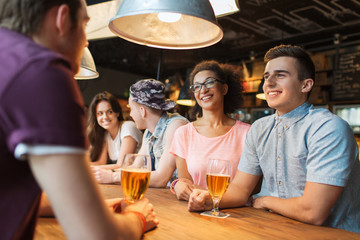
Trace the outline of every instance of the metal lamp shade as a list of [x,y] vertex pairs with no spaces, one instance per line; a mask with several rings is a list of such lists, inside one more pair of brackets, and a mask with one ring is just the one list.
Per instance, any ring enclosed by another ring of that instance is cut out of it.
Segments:
[[191,98],[191,95],[189,87],[189,82],[187,79],[182,87],[181,87],[179,95],[177,100],[176,103],[180,105],[187,106],[191,106],[191,107],[195,105],[195,101]]
[[256,94],[256,98],[263,100],[267,100],[266,99],[263,89],[264,82],[264,78],[262,78],[261,82],[258,88],[258,93]]
[[99,74],[96,69],[95,63],[89,49],[86,47],[84,50],[83,56],[82,56],[80,69],[78,73],[76,74],[74,78],[78,80],[86,80],[93,79],[99,77]]
[[[120,37],[132,42],[144,45],[149,46],[167,49],[192,49],[204,47],[212,45],[216,43],[222,39],[223,33],[217,22],[211,5],[208,0],[123,0],[115,17],[110,20],[109,27],[112,32]],[[175,22],[164,22],[159,19],[158,13],[177,13],[181,14],[181,18]]]

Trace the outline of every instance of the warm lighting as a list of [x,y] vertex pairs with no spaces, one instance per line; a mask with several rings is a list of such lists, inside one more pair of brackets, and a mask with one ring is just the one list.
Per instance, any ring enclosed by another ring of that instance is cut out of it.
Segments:
[[187,81],[185,81],[184,85],[181,87],[180,92],[178,98],[176,102],[177,104],[185,106],[189,106],[191,107],[195,105],[195,101],[191,99],[191,97],[189,87],[189,82]]
[[262,79],[260,85],[259,83],[258,91],[256,95],[256,98],[263,100],[266,100],[265,94],[263,90],[264,80],[265,79]]
[[122,1],[123,0],[114,0],[110,1],[105,1],[100,3],[87,6],[87,11],[90,19],[87,25],[86,30],[87,39],[90,40],[103,39],[107,38],[116,37],[116,35],[109,30],[108,24],[111,18],[114,16]]
[[[89,5],[87,8],[90,19],[87,25],[86,32],[88,40],[103,39],[117,36],[109,30],[108,24],[111,18],[116,15],[117,10],[121,4],[122,0],[114,0],[108,1],[104,0],[103,2],[96,4]],[[221,17],[232,14],[239,11],[239,5],[237,0],[210,0],[213,9],[216,17]]]
[[256,94],[256,96],[257,98],[262,100],[266,100],[265,94],[263,93],[260,93]]
[[210,2],[214,10],[216,17],[221,17],[232,14],[239,11],[240,10],[239,5],[237,0],[210,0]]
[[180,105],[186,106],[190,106],[191,107],[195,105],[195,101],[190,99],[185,99],[181,100],[177,100],[176,103]]
[[173,13],[163,12],[165,13],[160,13],[159,12],[158,17],[162,22],[173,23],[179,21],[181,17],[181,14],[177,13]]
[[262,100],[266,100],[266,99],[263,89],[264,82],[264,78],[262,78],[261,83],[259,85],[258,89],[258,93],[256,94],[256,98],[258,98]]
[[[220,27],[217,23],[211,4],[208,0],[145,0],[123,0],[115,17],[110,20],[109,26],[110,30],[118,36],[132,42],[148,46],[169,49],[192,49],[204,47],[212,45],[220,41],[223,37],[223,33]],[[160,13],[175,13],[180,15],[179,21],[160,21],[158,15]]]
[[86,80],[93,79],[99,77],[99,74],[96,69],[95,63],[91,54],[88,48],[85,48],[84,51],[81,61],[81,64],[79,72],[76,74],[74,78],[77,80]]

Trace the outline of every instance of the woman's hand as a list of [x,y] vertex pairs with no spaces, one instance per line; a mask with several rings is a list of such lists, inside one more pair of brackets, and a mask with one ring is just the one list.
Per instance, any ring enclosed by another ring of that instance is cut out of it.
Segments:
[[182,200],[188,201],[191,193],[192,193],[195,187],[191,180],[185,179],[182,178],[182,179],[177,182],[174,188],[174,190],[176,193],[176,195],[177,199]]
[[92,166],[92,170],[96,180],[98,183],[102,183],[104,184],[109,183],[120,182],[120,172],[117,171],[113,172],[113,170],[107,169],[105,169],[101,167],[96,166]]
[[192,193],[189,198],[188,210],[191,211],[200,211],[211,210],[212,208],[212,199],[208,191],[205,190],[195,189]]

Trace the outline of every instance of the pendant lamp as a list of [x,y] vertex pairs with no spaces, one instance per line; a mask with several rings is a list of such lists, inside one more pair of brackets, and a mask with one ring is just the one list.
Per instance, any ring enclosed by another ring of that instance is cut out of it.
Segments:
[[192,49],[204,47],[212,45],[220,41],[223,37],[223,33],[215,18],[214,12],[209,0],[123,0],[115,17],[110,20],[109,25],[110,30],[116,35],[129,41],[148,46],[167,49]]
[[189,82],[187,79],[182,87],[181,86],[180,92],[178,98],[176,102],[177,104],[185,106],[189,106],[191,107],[195,105],[195,101],[191,98],[189,87]]
[[210,2],[214,10],[215,14],[217,18],[226,16],[237,12],[240,11],[238,0],[210,0]]
[[262,100],[266,100],[266,99],[263,89],[264,82],[264,78],[262,78],[261,83],[259,85],[258,89],[258,93],[256,94],[256,98],[258,98]]
[[90,50],[86,47],[84,50],[83,56],[82,56],[80,69],[78,73],[76,74],[74,78],[77,80],[86,80],[93,79],[99,77],[99,74],[96,69],[95,63],[91,54]]

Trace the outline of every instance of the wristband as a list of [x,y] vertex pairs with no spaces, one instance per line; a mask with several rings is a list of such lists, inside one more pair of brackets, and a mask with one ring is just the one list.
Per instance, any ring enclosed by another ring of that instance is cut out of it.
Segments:
[[146,230],[146,226],[147,226],[145,218],[143,214],[139,212],[135,211],[127,211],[123,214],[132,213],[136,214],[138,218],[139,218],[142,223],[143,227],[142,228],[142,234],[144,234]]
[[178,181],[183,181],[180,179],[176,179],[171,183],[170,187],[170,191],[174,194],[176,194],[175,190],[174,189],[175,186]]

